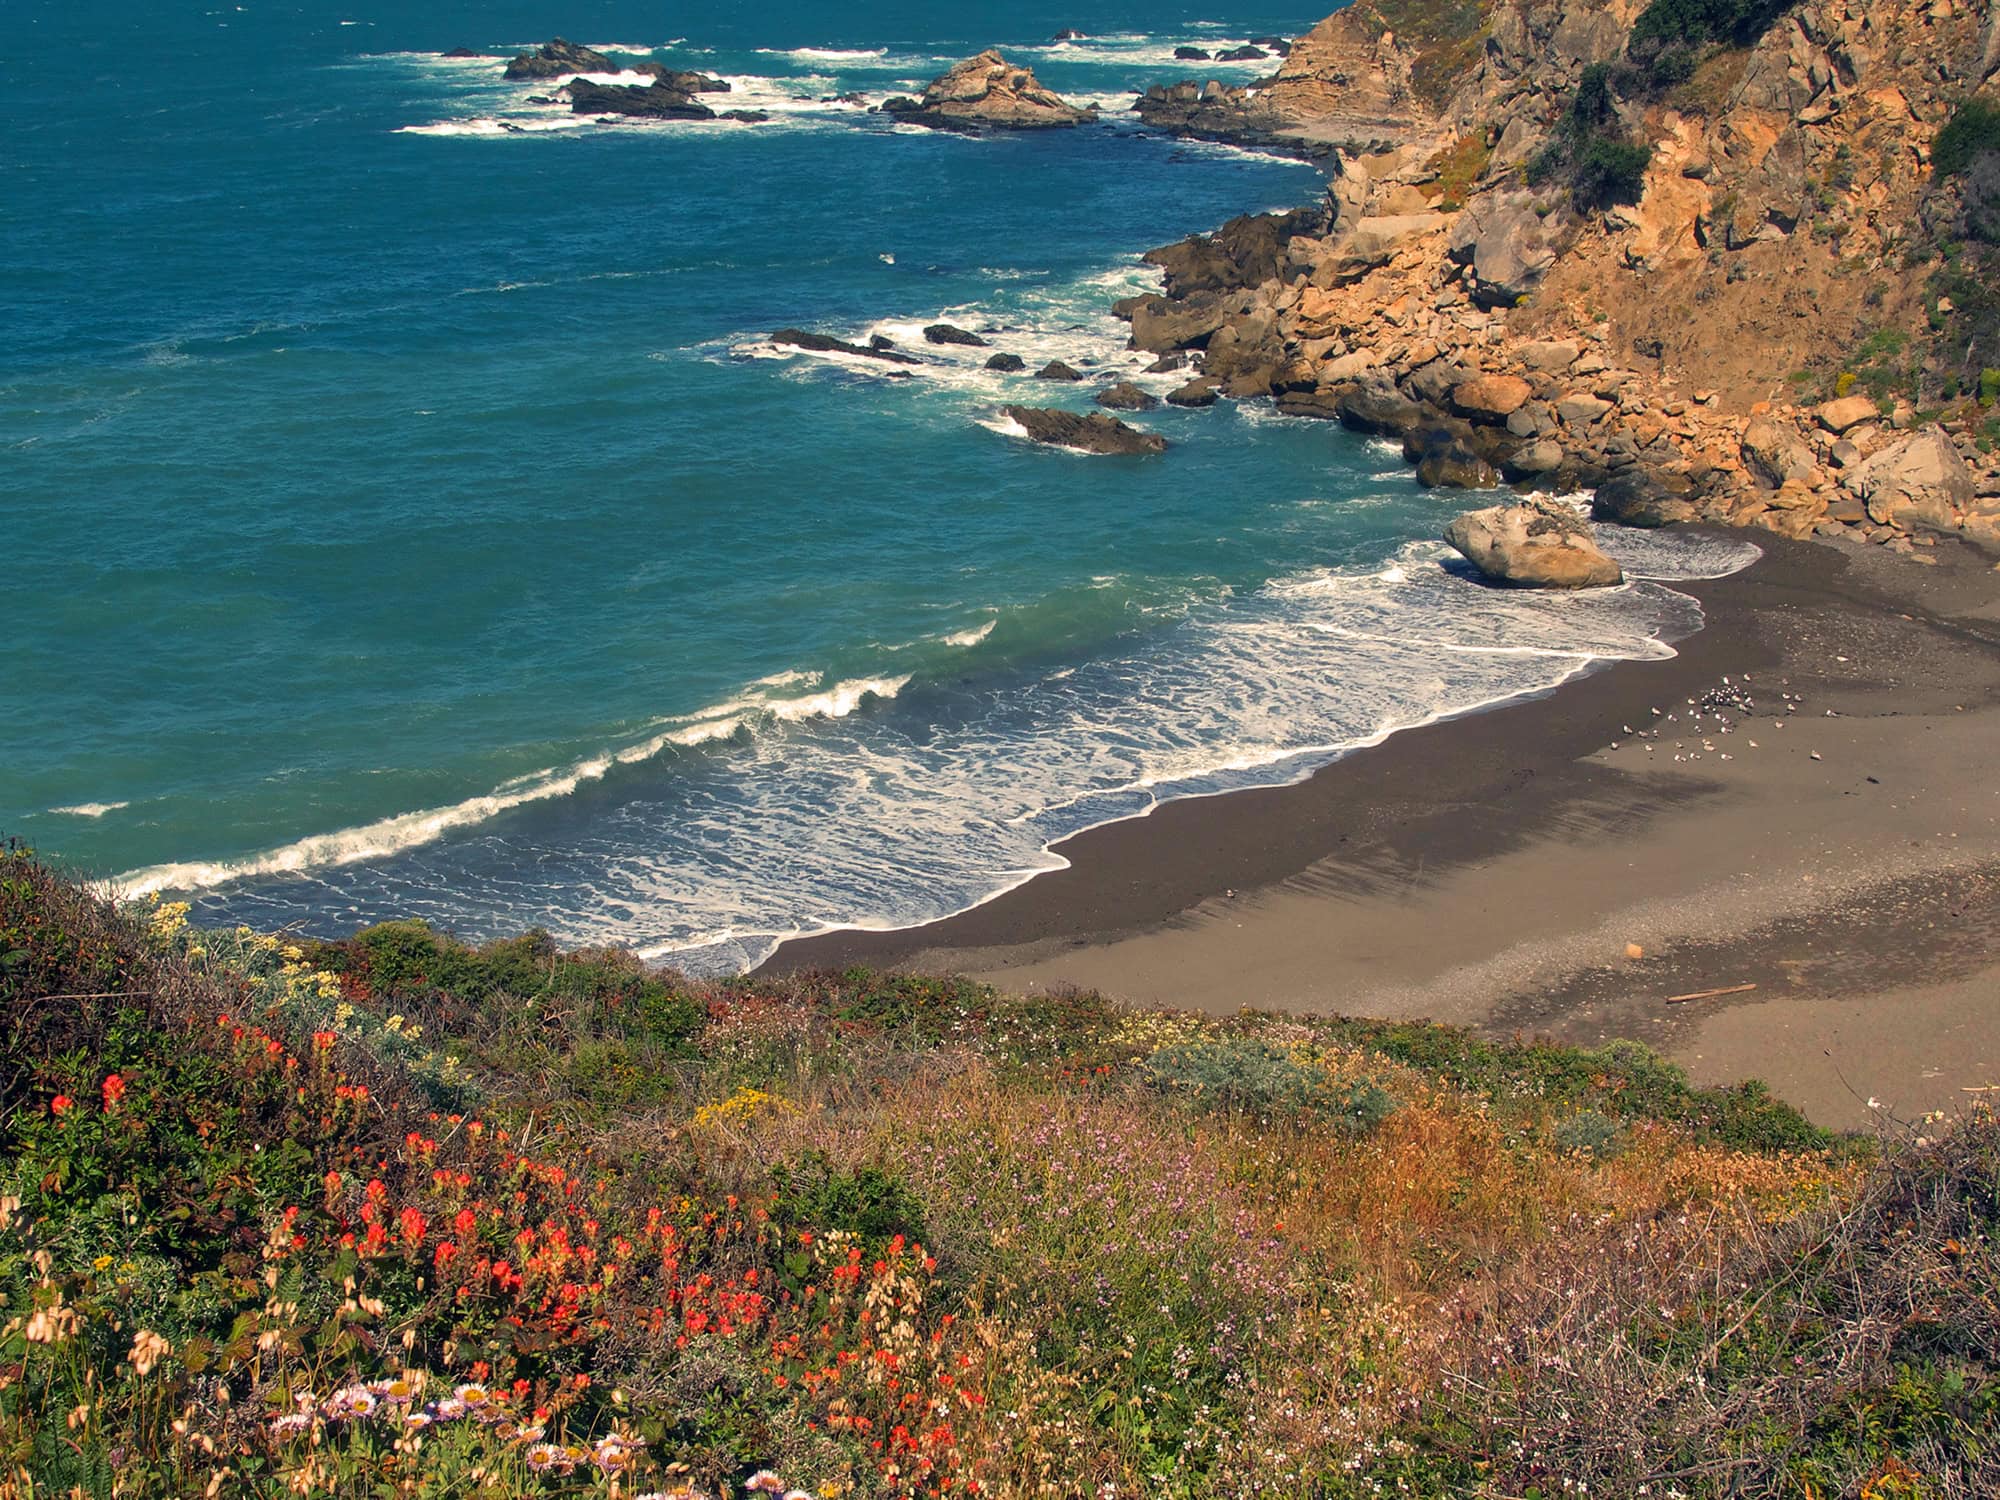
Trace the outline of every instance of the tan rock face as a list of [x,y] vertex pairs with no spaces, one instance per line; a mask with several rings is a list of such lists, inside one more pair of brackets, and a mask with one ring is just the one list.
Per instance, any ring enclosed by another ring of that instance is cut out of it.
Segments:
[[1532,389],[1526,380],[1513,375],[1485,374],[1460,383],[1451,392],[1451,403],[1458,412],[1478,422],[1501,423],[1531,397]]
[[1620,566],[1597,546],[1590,526],[1567,507],[1553,501],[1533,500],[1517,504],[1492,507],[1460,515],[1447,527],[1443,538],[1469,560],[1488,579],[1508,586],[1565,589],[1607,586],[1623,581]]
[[1816,466],[1811,453],[1793,430],[1786,425],[1765,417],[1757,417],[1746,426],[1741,443],[1743,460],[1750,469],[1775,489],[1788,481],[1809,479]]
[[1861,423],[1875,419],[1879,415],[1875,400],[1866,396],[1852,395],[1830,401],[1820,406],[1815,414],[1820,425],[1828,431],[1837,434],[1843,434]]
[[1878,524],[1950,534],[1959,530],[1965,511],[1973,507],[1977,496],[1973,476],[1946,432],[1934,425],[1872,456],[1855,470],[1850,484],[1865,502],[1869,517]]

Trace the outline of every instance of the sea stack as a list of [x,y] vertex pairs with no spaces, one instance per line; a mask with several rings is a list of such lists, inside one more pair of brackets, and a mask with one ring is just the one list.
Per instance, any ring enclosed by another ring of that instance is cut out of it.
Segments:
[[1009,64],[998,51],[989,49],[943,73],[929,85],[921,99],[902,97],[889,100],[881,107],[900,122],[959,132],[976,133],[991,130],[1029,130],[1072,127],[1094,119],[1092,111],[1078,108],[1038,83],[1030,69]]

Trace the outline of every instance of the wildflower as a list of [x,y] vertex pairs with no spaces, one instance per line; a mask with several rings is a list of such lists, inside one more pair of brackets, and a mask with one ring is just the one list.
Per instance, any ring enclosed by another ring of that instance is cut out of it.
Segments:
[[431,1409],[433,1416],[440,1421],[455,1421],[464,1417],[468,1409],[465,1402],[457,1396],[445,1398],[435,1403]]
[[337,1419],[362,1420],[373,1415],[379,1406],[378,1398],[366,1386],[353,1385],[336,1392],[328,1399],[326,1406],[327,1414]]
[[777,1475],[769,1470],[759,1470],[745,1485],[746,1491],[782,1494],[785,1487]]
[[141,1330],[135,1338],[128,1358],[136,1373],[142,1377],[149,1375],[158,1363],[172,1352],[172,1345],[164,1337],[148,1330]]
[[126,1082],[119,1073],[112,1073],[107,1076],[102,1085],[103,1104],[107,1111],[114,1109],[122,1099],[126,1091]]
[[288,1435],[306,1432],[313,1424],[314,1419],[310,1413],[302,1411],[282,1415],[274,1419],[270,1424],[273,1432],[282,1435]]
[[434,1424],[436,1419],[426,1410],[412,1410],[405,1414],[403,1420],[406,1429],[412,1431],[420,1431]]
[[485,1386],[474,1383],[458,1385],[453,1394],[466,1410],[474,1410],[488,1405],[493,1399],[491,1391]]
[[58,1094],[51,1100],[50,1107],[51,1114],[58,1117],[65,1115],[73,1109],[74,1103],[72,1098],[64,1094]]
[[407,1404],[413,1401],[419,1393],[418,1383],[406,1375],[371,1382],[369,1388],[382,1401],[393,1404]]
[[537,1442],[528,1447],[524,1455],[525,1462],[532,1471],[542,1473],[554,1471],[563,1466],[563,1452],[556,1445],[545,1442]]
[[111,1267],[113,1263],[113,1257],[106,1254],[95,1257],[92,1262],[92,1269],[100,1272]]

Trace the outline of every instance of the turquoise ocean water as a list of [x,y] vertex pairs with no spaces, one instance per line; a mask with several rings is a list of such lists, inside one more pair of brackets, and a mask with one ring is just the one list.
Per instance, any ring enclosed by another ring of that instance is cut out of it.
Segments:
[[[1255,405],[1142,417],[1176,446],[1152,460],[1081,458],[1010,437],[996,409],[1007,400],[1086,405],[1090,391],[984,372],[985,350],[927,350],[918,329],[946,317],[1037,364],[1057,356],[1109,380],[1137,368],[1108,304],[1153,284],[1138,252],[1240,212],[1312,202],[1321,179],[1300,163],[1146,136],[1126,110],[1135,87],[1184,76],[1256,77],[1256,65],[1176,64],[1173,49],[1302,30],[1313,13],[1164,4],[562,4],[226,5],[14,0],[0,66],[12,122],[0,144],[0,538],[9,608],[0,692],[0,826],[85,873],[192,896],[210,917],[324,930],[415,914],[474,938],[543,924],[570,941],[615,941],[707,971],[753,963],[787,932],[907,924],[967,907],[1056,864],[1049,842],[1172,797],[1290,779],[1397,728],[1552,685],[1597,660],[1661,655],[1700,615],[1664,582],[1737,566],[1740,546],[1632,536],[1614,542],[1641,581],[1587,598],[1497,595],[1443,567],[1435,536],[1454,502],[1418,489],[1389,448]],[[598,126],[537,103],[499,75],[506,55],[558,33],[621,56],[720,73],[769,124]],[[1064,93],[1104,105],[1103,124],[1047,137],[968,139],[894,126],[834,97],[911,92],[950,62],[995,43]],[[771,348],[764,335],[794,323],[857,339],[882,331],[931,360],[911,378]]]

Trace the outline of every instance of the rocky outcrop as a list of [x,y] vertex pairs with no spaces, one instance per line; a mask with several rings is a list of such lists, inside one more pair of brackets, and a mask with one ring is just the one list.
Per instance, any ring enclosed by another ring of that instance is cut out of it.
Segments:
[[504,76],[512,81],[547,80],[583,73],[616,73],[619,65],[603,54],[558,37],[546,43],[537,51],[518,54],[506,65]]
[[1215,81],[1154,86],[1137,99],[1137,112],[1145,125],[1178,135],[1320,155],[1339,149],[1357,157],[1437,130],[1435,108],[1411,79],[1416,59],[1371,5],[1359,4],[1336,13],[1292,44],[1273,75],[1246,87],[1229,87]]
[[995,354],[987,360],[984,367],[988,370],[1005,373],[1017,373],[1025,371],[1025,361],[1018,355],[1004,352]]
[[1131,382],[1119,382],[1096,393],[1093,399],[1097,405],[1113,410],[1140,411],[1150,410],[1159,406],[1160,400]]
[[938,323],[926,327],[923,331],[924,340],[935,345],[952,345],[974,347],[989,347],[987,340],[968,331],[946,323]]
[[1072,127],[1096,118],[1090,111],[1077,108],[1037,83],[1031,70],[1008,63],[998,51],[989,50],[950,69],[931,83],[920,99],[898,98],[887,101],[881,108],[900,122],[954,131],[1025,130]]
[[812,352],[840,354],[907,366],[921,364],[920,360],[894,350],[885,343],[881,346],[861,346],[828,336],[788,327],[770,335],[771,344]]
[[1489,580],[1511,587],[1567,589],[1607,586],[1622,582],[1621,567],[1597,546],[1590,526],[1561,502],[1533,499],[1461,514],[1448,525],[1443,537]]
[[1156,434],[1142,432],[1103,412],[1087,416],[1059,409],[1009,405],[1004,414],[1034,441],[1096,454],[1115,455],[1140,455],[1164,452],[1168,446],[1167,440]]
[[1034,378],[1038,379],[1065,382],[1079,382],[1085,377],[1078,371],[1060,360],[1052,360],[1034,374]]
[[1185,408],[1203,408],[1215,405],[1219,398],[1219,389],[1215,381],[1197,376],[1167,394],[1165,400],[1172,405]]
[[[657,77],[651,85],[609,85],[578,78],[565,87],[574,114],[617,115],[638,118],[686,120],[710,120],[719,118],[715,110],[693,97],[696,92],[728,92],[730,84],[703,75],[670,73]],[[758,111],[732,111],[731,118],[769,119]]]

